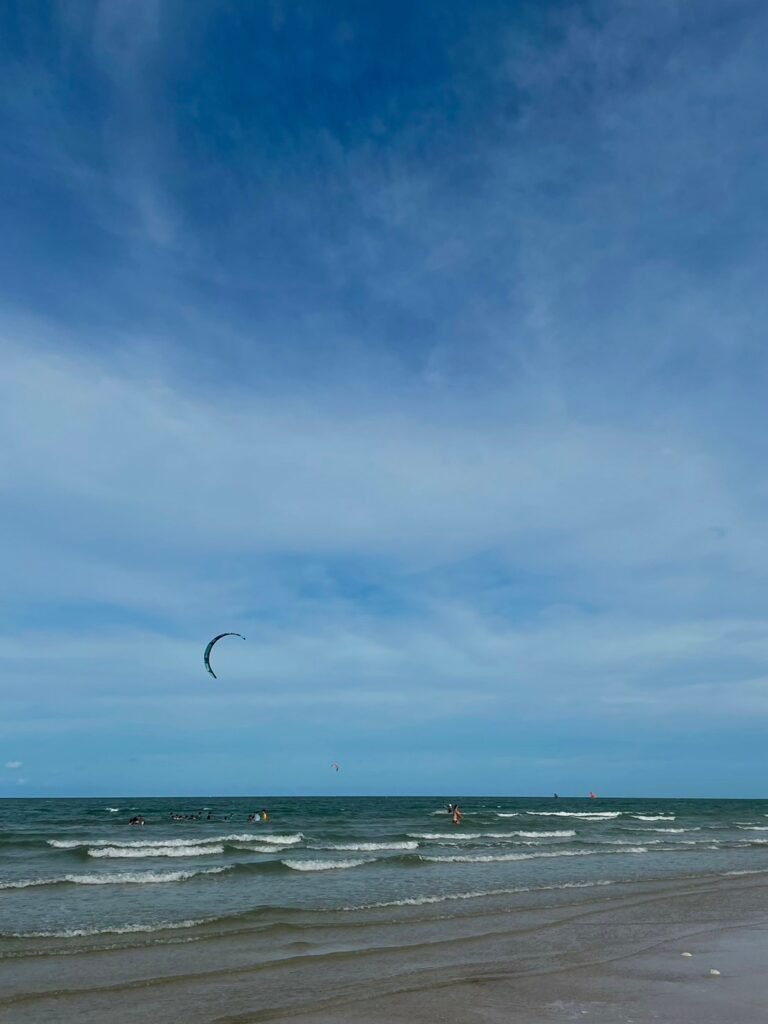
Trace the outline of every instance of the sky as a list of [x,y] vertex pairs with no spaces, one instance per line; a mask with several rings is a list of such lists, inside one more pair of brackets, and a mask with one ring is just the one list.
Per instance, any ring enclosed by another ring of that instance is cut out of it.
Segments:
[[[765,796],[768,791],[768,402],[768,231],[768,66],[764,59],[768,7],[752,0],[571,0],[403,2],[182,0],[9,0],[0,16],[0,796],[247,794],[545,794]],[[209,637],[237,630],[215,648],[213,680],[201,661]]]

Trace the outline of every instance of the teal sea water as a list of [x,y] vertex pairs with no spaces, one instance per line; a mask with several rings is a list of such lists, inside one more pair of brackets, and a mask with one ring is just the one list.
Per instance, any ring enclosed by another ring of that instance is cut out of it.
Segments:
[[[0,957],[97,948],[99,943],[152,944],[170,936],[229,933],[248,922],[299,929],[320,923],[372,919],[392,908],[438,906],[448,915],[465,913],[476,901],[496,897],[544,904],[562,893],[612,884],[761,871],[768,869],[768,801],[583,799],[457,798],[464,814],[460,827],[452,824],[444,802],[437,798],[263,798],[0,800]],[[269,809],[269,823],[247,821],[261,806]],[[135,814],[145,818],[143,827],[128,824]]]

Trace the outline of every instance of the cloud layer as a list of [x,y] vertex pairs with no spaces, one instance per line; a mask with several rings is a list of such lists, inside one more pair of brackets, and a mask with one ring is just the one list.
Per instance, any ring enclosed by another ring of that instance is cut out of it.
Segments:
[[[15,197],[10,228],[16,251],[0,313],[0,483],[4,553],[2,738],[30,762],[28,789],[43,792],[317,790],[317,766],[338,758],[354,791],[580,791],[753,793],[762,757],[759,725],[768,713],[766,582],[764,259],[766,123],[759,98],[768,84],[758,43],[767,15],[754,3],[679,5],[597,4],[514,15],[498,4],[410,14],[403,34],[390,11],[254,10],[236,27],[227,8],[146,4],[129,32],[116,4],[68,5],[40,36],[30,13],[8,43],[2,138],[15,140],[1,178]],[[202,646],[222,629],[243,631],[248,643],[217,647],[218,682],[202,672]],[[90,104],[74,88],[75,72],[92,86]]]

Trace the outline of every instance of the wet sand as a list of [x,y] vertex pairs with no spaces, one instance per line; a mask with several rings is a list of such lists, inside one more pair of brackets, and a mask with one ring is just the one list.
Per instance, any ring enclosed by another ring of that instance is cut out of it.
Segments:
[[142,948],[105,949],[63,956],[29,956],[0,962],[0,1018],[8,1024],[128,1024],[149,1020],[156,1024],[245,1024],[275,1020],[288,1024],[454,1024],[534,1024],[578,1020],[596,1024],[758,1024],[768,1015],[768,877],[761,875],[615,887],[575,894],[569,901],[550,908],[516,902],[479,907],[461,916],[447,916],[444,908],[393,913],[328,927],[309,941],[294,941],[285,929],[264,936],[249,927],[223,935]]
[[[768,922],[765,927],[747,926],[700,935],[688,944],[695,957],[686,961],[680,954],[680,941],[664,942],[647,951],[617,954],[612,960],[595,962],[574,968],[556,968],[531,975],[517,973],[514,969],[475,972],[460,980],[429,985],[387,997],[364,999],[321,1011],[280,1017],[282,1024],[433,1024],[552,1024],[570,1021],[584,1021],[588,1024],[758,1024],[768,1018]],[[709,977],[709,964],[716,964],[722,975]]]

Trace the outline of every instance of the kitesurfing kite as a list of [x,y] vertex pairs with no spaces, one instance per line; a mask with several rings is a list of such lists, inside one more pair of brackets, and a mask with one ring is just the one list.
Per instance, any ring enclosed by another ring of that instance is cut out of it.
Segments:
[[245,640],[245,637],[240,634],[229,632],[225,632],[214,637],[208,644],[204,653],[204,663],[207,670],[214,678],[217,678],[210,664],[210,656],[213,646],[223,637],[231,635],[240,637]]
[[334,761],[331,765],[332,769],[333,767],[337,773],[338,772],[340,768],[339,764],[335,762]]

